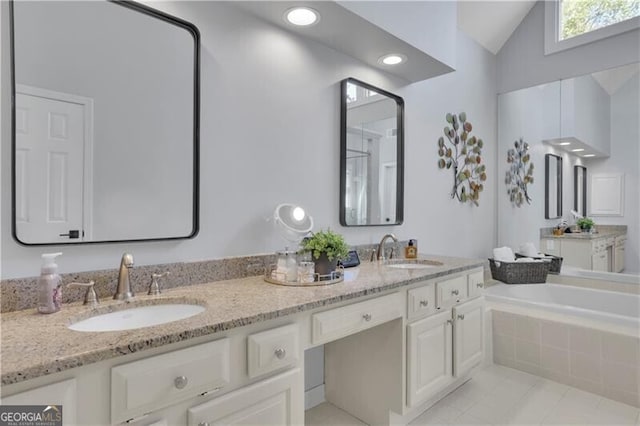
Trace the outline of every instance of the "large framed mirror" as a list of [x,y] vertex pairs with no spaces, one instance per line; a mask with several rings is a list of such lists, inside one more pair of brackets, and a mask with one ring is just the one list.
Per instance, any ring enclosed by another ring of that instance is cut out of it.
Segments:
[[574,165],[574,209],[580,216],[587,217],[587,167],[579,165]]
[[401,97],[353,78],[349,78],[341,81],[341,127],[340,188],[340,223],[344,226],[367,226],[398,225],[403,223],[404,130],[403,125],[404,102]]
[[545,154],[545,219],[556,219],[562,217],[562,189],[563,185],[562,180],[562,159],[560,156],[552,154]]
[[67,244],[190,238],[198,232],[199,38],[198,28],[187,22],[134,2],[91,1],[87,2],[48,1],[36,2],[17,1],[10,3],[12,36],[13,98],[12,113],[13,181],[13,235],[18,242],[27,245]]

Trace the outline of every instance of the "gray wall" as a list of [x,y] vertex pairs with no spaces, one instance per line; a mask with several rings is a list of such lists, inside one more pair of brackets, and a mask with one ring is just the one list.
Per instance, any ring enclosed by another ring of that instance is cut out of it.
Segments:
[[557,80],[581,75],[640,61],[640,30],[635,30],[605,39],[549,55],[544,56],[544,1],[538,1],[499,52],[497,56],[497,84],[498,94]]
[[[496,120],[495,57],[462,34],[457,37],[457,72],[403,87],[401,81],[367,66],[345,55],[258,20],[223,2],[152,3],[155,6],[198,25],[202,35],[201,209],[201,231],[195,239],[185,241],[64,247],[59,263],[62,273],[116,267],[123,252],[132,252],[138,265],[180,261],[191,261],[273,251],[285,245],[266,220],[279,202],[296,202],[305,206],[314,217],[317,229],[330,227],[344,234],[349,244],[377,243],[385,232],[395,232],[401,239],[418,238],[421,252],[485,258],[495,243],[495,160]],[[339,152],[339,81],[347,77],[354,77],[404,96],[406,109],[405,223],[399,227],[343,228],[338,222]],[[437,141],[445,124],[445,113],[465,111],[474,126],[474,133],[486,141],[484,157],[490,175],[478,208],[449,199],[452,174],[437,169]],[[2,47],[2,218],[2,278],[38,275],[41,253],[58,249],[20,246],[10,237],[10,143],[7,44]],[[3,24],[7,18],[7,3],[1,5]]]

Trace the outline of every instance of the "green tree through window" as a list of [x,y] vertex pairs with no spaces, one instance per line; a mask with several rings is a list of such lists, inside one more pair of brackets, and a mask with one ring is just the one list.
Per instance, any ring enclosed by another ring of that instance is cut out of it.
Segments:
[[640,0],[561,0],[561,39],[566,39],[636,17],[640,15]]

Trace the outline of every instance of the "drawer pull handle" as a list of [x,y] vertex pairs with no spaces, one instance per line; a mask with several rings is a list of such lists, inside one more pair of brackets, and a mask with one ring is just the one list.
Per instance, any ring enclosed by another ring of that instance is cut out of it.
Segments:
[[188,383],[188,381],[187,377],[183,376],[179,376],[174,379],[174,384],[177,389],[182,389],[186,387]]
[[368,313],[363,315],[363,319],[368,322],[369,321],[373,318],[372,317],[370,313],[369,315]]
[[463,320],[464,320],[464,314],[459,314],[457,317],[458,319]]
[[451,319],[449,319],[445,322],[448,324],[453,324],[453,320]]
[[421,300],[420,302],[420,306],[425,307],[429,306],[428,305],[428,300]]
[[451,291],[451,294],[454,295],[459,295],[459,290],[457,289],[455,289]]
[[197,425],[200,426],[209,426],[209,423],[207,422],[201,422]]
[[275,351],[275,356],[279,359],[284,359],[286,355],[286,350],[282,348],[277,348]]
[[478,288],[483,288],[484,284],[482,283],[478,283],[476,284]]

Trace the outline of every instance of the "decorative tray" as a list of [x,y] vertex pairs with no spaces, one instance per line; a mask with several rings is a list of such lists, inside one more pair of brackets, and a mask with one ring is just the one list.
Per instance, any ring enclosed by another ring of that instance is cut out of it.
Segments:
[[273,264],[267,267],[265,273],[264,280],[269,283],[278,285],[299,287],[316,286],[322,286],[336,284],[344,281],[344,267],[338,266],[335,271],[327,275],[322,275],[315,273],[313,275],[313,281],[310,280],[307,282],[300,281],[300,276],[298,276],[298,281],[286,281],[286,274],[277,271],[277,265]]

